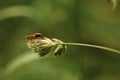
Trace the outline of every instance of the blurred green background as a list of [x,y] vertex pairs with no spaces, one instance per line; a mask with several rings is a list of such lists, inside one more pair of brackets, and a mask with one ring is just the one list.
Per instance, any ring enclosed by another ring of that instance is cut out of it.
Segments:
[[[25,63],[23,59],[26,59],[26,54],[32,53],[27,49],[25,36],[33,33],[40,32],[45,36],[52,38],[56,37],[57,38],[65,42],[76,42],[87,43],[105,46],[113,48],[120,50],[120,11],[119,7],[112,11],[112,6],[105,0],[0,0],[0,80],[120,80],[120,55],[108,51],[92,48],[76,46],[70,46],[65,53],[66,54],[62,57],[46,59],[41,60],[41,59],[36,60]],[[28,58],[31,55],[27,55]],[[10,67],[13,66],[13,69]]]

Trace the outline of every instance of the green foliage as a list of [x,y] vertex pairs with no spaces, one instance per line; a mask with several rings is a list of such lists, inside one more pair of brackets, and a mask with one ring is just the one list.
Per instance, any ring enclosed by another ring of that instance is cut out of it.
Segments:
[[[49,79],[53,80],[57,80],[55,79],[61,80],[78,80],[78,76],[76,72],[75,72],[76,70],[72,64],[65,60],[63,59],[65,58],[56,57],[58,58],[52,58],[48,56],[49,57],[41,57],[37,54],[35,54],[28,52],[21,56],[17,57],[8,65],[7,66],[7,67],[3,73],[3,75],[5,80],[27,80],[25,79],[30,80],[34,80],[32,79],[39,80],[51,80]],[[71,67],[68,67],[69,66]],[[58,78],[59,76],[59,79]]]
[[79,42],[98,45],[105,46],[120,50],[120,21],[120,13],[119,2],[113,11],[113,4],[109,4],[106,0],[0,0],[0,37],[1,35],[0,42],[0,80],[56,80],[120,80],[120,63],[120,54],[114,54],[110,52],[103,50],[94,48],[78,47],[68,47],[66,53],[63,57],[40,59],[34,57],[35,59],[30,58],[34,58],[28,50],[25,42],[26,42],[25,36],[33,33],[40,32],[45,36],[50,37],[55,37],[63,41],[68,42],[74,42],[81,43]]

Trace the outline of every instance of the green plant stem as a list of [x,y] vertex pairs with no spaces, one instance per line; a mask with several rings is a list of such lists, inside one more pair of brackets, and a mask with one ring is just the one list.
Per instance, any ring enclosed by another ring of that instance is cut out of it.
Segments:
[[120,54],[120,51],[112,48],[102,46],[89,44],[79,43],[64,43],[62,44],[69,45],[80,46],[91,47],[101,49],[109,51]]

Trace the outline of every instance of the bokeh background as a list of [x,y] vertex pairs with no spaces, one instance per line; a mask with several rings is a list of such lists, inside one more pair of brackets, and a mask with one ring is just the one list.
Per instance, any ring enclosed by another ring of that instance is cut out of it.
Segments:
[[[120,13],[119,2],[115,10],[112,9],[112,4],[108,3],[107,0],[0,0],[0,80],[120,80],[120,54],[116,54],[111,52],[99,49],[85,47],[77,46],[70,46],[62,57],[46,59],[41,60],[41,59],[30,61],[24,64],[24,59],[32,55],[23,56],[32,52],[27,49],[25,36],[33,33],[40,32],[45,36],[52,38],[56,37],[56,38],[60,39],[65,42],[76,42],[93,44],[105,46],[113,48],[120,50]],[[14,66],[13,69],[9,66]]]

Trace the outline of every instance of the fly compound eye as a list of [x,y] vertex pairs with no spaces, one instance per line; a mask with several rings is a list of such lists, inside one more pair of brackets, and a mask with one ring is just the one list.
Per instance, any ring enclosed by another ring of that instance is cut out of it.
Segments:
[[32,40],[38,38],[38,37],[41,38],[41,33],[37,33],[30,35],[26,36],[26,37],[28,40]]

